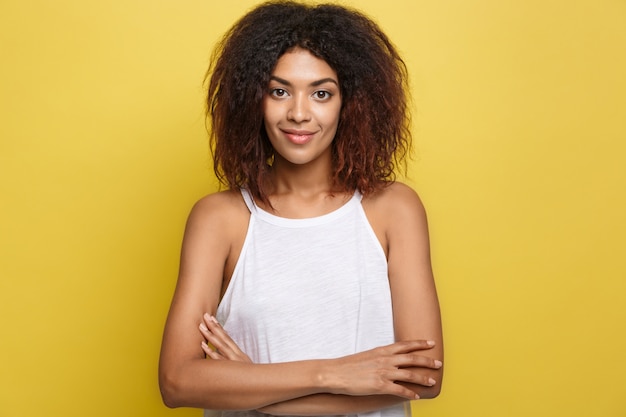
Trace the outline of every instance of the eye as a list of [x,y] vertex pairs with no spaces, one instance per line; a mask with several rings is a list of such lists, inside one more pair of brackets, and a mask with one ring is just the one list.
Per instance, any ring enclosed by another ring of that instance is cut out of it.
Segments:
[[324,90],[320,90],[315,92],[314,91],[313,97],[318,100],[323,101],[325,101],[331,98],[332,96],[333,95],[329,92]]
[[270,90],[270,95],[274,97],[281,98],[287,96],[287,94],[288,94],[286,90],[279,88],[274,88]]

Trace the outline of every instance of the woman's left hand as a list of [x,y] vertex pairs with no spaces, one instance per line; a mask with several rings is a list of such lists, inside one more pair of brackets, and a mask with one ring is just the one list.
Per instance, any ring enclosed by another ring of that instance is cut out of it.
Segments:
[[[215,318],[205,313],[202,321],[199,327],[201,333],[205,339],[202,343],[202,348],[206,355],[212,359],[217,360],[229,360],[252,363],[252,361],[237,345],[231,338]],[[208,344],[209,342],[215,349],[214,351]]]

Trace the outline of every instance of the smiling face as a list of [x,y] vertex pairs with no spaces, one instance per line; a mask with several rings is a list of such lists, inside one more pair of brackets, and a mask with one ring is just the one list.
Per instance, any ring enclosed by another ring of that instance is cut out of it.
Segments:
[[336,72],[323,60],[316,57],[306,50],[299,48],[294,48],[280,57],[271,75],[268,90],[263,99],[263,108],[265,129],[275,152],[275,161],[283,160],[292,164],[303,165],[325,158],[330,162],[331,152],[331,145],[337,129],[341,107],[341,99],[339,83]]

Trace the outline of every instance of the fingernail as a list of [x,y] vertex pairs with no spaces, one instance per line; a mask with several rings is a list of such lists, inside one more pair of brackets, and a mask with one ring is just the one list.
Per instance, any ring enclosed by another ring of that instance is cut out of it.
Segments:
[[433,378],[429,378],[428,383],[431,385],[435,385],[436,383],[436,382]]
[[433,347],[431,346],[435,346],[435,342],[431,340],[429,340],[428,342],[427,340],[427,345]]
[[434,361],[435,367],[440,368],[442,366],[442,362],[438,360],[436,360]]
[[208,329],[204,323],[202,321],[199,326],[201,330],[206,331],[208,331]]
[[415,394],[415,400],[419,400],[420,398],[421,397],[417,394]]

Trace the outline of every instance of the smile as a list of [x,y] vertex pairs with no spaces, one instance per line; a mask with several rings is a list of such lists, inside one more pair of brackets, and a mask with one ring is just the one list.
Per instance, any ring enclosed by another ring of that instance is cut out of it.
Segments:
[[311,141],[311,140],[315,134],[315,132],[300,130],[291,130],[282,130],[286,138],[291,142],[298,145],[302,145],[307,143]]

